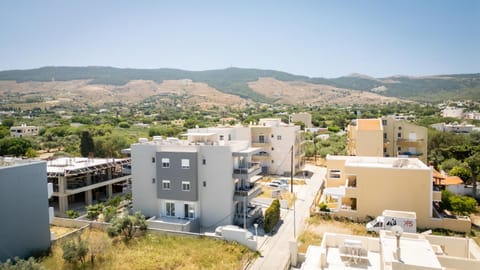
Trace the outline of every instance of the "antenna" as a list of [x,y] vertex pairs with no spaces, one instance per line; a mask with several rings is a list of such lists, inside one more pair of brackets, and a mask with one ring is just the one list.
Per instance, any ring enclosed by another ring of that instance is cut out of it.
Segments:
[[397,225],[396,225],[391,228],[392,233],[395,235],[395,236],[397,240],[397,250],[396,248],[397,258],[400,263],[401,261],[401,257],[400,242],[400,238],[403,233],[403,228]]

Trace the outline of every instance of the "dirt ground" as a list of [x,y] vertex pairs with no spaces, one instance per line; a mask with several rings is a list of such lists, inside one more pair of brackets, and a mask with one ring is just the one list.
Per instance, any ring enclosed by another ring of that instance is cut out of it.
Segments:
[[364,235],[369,235],[366,230],[365,224],[361,223],[356,223],[348,221],[339,221],[331,219],[324,219],[318,216],[314,216],[309,218],[306,225],[305,229],[299,236],[299,252],[302,253],[306,252],[308,245],[320,245],[324,233],[327,232],[343,234]]

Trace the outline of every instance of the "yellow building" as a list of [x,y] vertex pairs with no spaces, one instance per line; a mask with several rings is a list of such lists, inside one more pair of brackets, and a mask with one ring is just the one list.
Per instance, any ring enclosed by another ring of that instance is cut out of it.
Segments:
[[382,117],[382,121],[384,136],[384,156],[388,156],[395,157],[393,156],[408,157],[416,157],[426,164],[427,164],[427,139],[428,137],[427,128],[415,125],[408,121],[403,119],[397,120],[394,116]]
[[351,124],[347,127],[348,135],[347,153],[350,155],[360,156],[397,157],[415,157],[421,160],[422,162],[427,163],[427,128],[415,125],[404,119],[397,119],[393,116],[388,116],[381,119],[359,119],[353,120]]
[[348,139],[347,150],[349,155],[360,156],[383,156],[383,132],[382,121],[379,119],[355,119],[348,127]]
[[441,201],[441,192],[433,190],[432,175],[432,169],[416,158],[397,158],[354,156],[327,156],[327,164],[326,187],[323,192],[322,199],[336,215],[352,217],[358,219],[364,219],[381,215],[383,210],[387,209],[416,212],[417,218],[417,226],[421,228],[445,228],[457,231],[470,231],[471,221],[467,218],[442,218],[435,207],[436,203]]

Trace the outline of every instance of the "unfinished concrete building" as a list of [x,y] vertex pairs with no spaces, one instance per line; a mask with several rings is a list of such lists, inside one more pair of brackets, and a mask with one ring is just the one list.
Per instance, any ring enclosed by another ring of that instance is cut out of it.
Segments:
[[131,190],[131,163],[130,159],[122,159],[74,158],[60,158],[47,162],[47,170],[48,182],[53,184],[53,195],[49,202],[50,206],[54,207],[56,216],[66,216],[66,210],[72,210],[81,211],[88,205],[104,201],[112,197],[113,195],[127,192]]

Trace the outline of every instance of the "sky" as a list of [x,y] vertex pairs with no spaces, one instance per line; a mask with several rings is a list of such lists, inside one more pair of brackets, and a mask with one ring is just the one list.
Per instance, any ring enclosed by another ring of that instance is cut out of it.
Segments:
[[237,67],[279,70],[299,75],[331,78],[357,73],[378,77],[397,75],[419,76],[441,74],[480,73],[480,0],[388,0],[286,1],[280,0],[204,1],[85,0],[81,1],[51,0],[0,0],[0,70],[27,69],[48,66],[109,66],[125,68],[175,68],[189,70],[207,70]]

